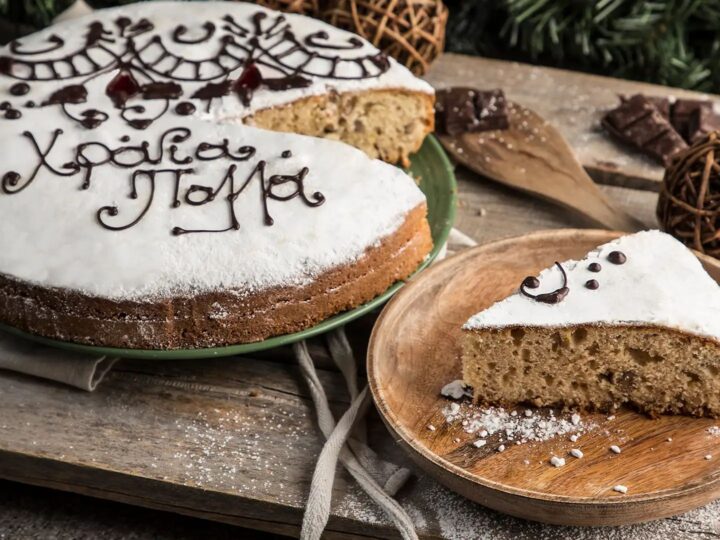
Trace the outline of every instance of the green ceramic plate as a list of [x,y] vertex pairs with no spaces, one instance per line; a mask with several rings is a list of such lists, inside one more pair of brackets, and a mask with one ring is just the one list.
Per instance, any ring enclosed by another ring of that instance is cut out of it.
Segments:
[[[49,339],[25,333],[11,327],[0,325],[0,329],[37,342],[56,347],[96,355],[103,355],[130,358],[155,359],[196,359],[245,354],[293,343],[332,330],[368,313],[384,304],[402,287],[403,283],[397,283],[371,301],[352,310],[332,317],[311,328],[295,333],[273,337],[259,342],[212,348],[173,350],[150,350],[98,347]],[[426,138],[419,152],[412,157],[409,173],[420,180],[420,187],[427,197],[428,207],[428,216],[434,247],[429,256],[415,272],[421,271],[435,258],[446,241],[455,217],[456,183],[452,167],[440,144],[432,135]]]

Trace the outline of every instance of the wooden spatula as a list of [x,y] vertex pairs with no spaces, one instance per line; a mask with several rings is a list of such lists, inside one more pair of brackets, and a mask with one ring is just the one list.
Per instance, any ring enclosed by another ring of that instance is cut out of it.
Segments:
[[508,110],[510,126],[507,130],[497,130],[456,135],[439,135],[440,140],[447,151],[458,161],[475,172],[503,184],[513,187],[558,204],[579,213],[595,223],[609,229],[625,231],[635,231],[647,228],[641,222],[615,206],[600,190],[575,157],[571,148],[563,137],[555,128],[533,111],[514,103],[508,103]]

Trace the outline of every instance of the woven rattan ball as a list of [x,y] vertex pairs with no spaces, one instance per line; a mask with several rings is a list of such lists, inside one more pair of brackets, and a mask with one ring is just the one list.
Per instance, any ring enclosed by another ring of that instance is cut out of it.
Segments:
[[406,66],[418,76],[426,72],[430,64],[443,50],[448,12],[441,0],[339,0],[334,2],[321,2],[321,18],[333,25],[357,33]]
[[256,4],[272,9],[284,12],[301,14],[319,18],[320,12],[319,0],[255,0]]
[[720,132],[712,132],[705,138],[697,142],[675,158],[672,164],[666,171],[663,181],[657,207],[657,215],[662,228],[693,249],[720,259]]

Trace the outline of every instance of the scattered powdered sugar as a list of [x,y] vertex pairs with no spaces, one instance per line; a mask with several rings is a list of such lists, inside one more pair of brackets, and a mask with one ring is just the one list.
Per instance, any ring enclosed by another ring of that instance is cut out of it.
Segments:
[[557,468],[558,467],[563,467],[566,463],[565,459],[556,456],[552,456],[550,460],[550,463]]
[[580,459],[584,457],[584,453],[579,449],[576,449],[574,448],[570,450],[570,454],[574,457],[578,459]]
[[620,454],[622,451],[620,447],[616,445],[613,445],[609,447],[611,451],[616,454]]
[[628,489],[626,486],[622,485],[615,485],[613,488],[614,491],[624,494],[627,493]]
[[708,427],[707,431],[710,435],[715,436],[720,436],[720,426],[713,426],[709,428]]
[[534,413],[517,414],[517,411],[511,411],[498,407],[481,407],[468,403],[451,403],[442,410],[446,423],[453,425],[460,423],[467,434],[478,434],[482,438],[498,434],[503,442],[511,442],[518,444],[536,441],[543,441],[570,433],[575,433],[588,430],[595,426],[583,422],[579,414],[574,414],[569,418],[557,416],[554,411],[538,410]]

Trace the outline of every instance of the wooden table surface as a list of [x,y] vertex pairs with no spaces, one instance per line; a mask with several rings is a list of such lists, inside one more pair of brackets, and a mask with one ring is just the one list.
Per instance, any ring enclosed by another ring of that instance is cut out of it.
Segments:
[[[12,373],[0,373],[0,478],[274,533],[297,535],[315,459],[322,445],[308,392],[288,349],[278,349],[256,357],[187,362],[121,362],[95,393],[86,393]],[[438,87],[461,83],[505,88],[511,99],[535,109],[570,135],[577,152],[588,167],[597,162],[614,163],[619,173],[596,175],[616,185],[602,187],[616,202],[650,226],[654,226],[655,186],[661,169],[594,135],[597,106],[613,106],[615,94],[635,92],[642,85],[561,71],[447,54],[437,62],[428,78]],[[526,522],[492,512],[446,490],[421,472],[397,495],[423,538],[491,539],[554,538],[651,538],[720,538],[720,504],[716,503],[685,515],[653,523],[615,529],[573,529]],[[75,495],[64,497],[52,492],[0,482],[0,538],[69,538],[101,536],[108,538],[192,538],[194,528],[220,539],[234,530],[224,525],[207,525],[188,517],[177,518],[177,532],[157,525],[176,522],[166,514],[120,506]],[[479,243],[541,229],[586,226],[583,222],[554,207],[489,182],[459,168],[459,205],[456,226]],[[327,538],[384,538],[396,536],[388,521],[344,472],[339,470],[334,488],[333,508]],[[339,412],[349,404],[341,376],[331,365],[320,339],[311,343],[332,405]],[[388,458],[412,467],[374,413],[369,420],[371,446]],[[373,316],[352,324],[349,331],[361,359]],[[562,113],[571,98],[590,91],[592,105]],[[676,90],[653,87],[653,93],[677,94]]]

